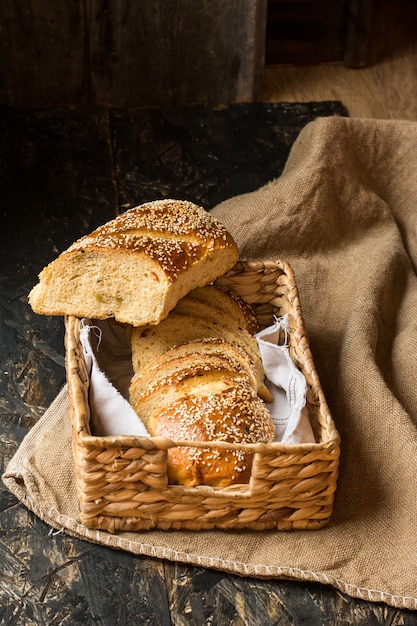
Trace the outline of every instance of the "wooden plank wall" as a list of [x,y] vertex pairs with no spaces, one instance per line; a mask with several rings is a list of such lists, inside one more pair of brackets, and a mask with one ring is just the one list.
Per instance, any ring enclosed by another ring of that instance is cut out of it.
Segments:
[[346,26],[349,0],[269,0],[268,5],[267,33],[266,42],[266,64],[295,64],[300,65],[339,61],[343,60],[346,37]]
[[126,0],[54,0],[3,0],[0,4],[0,105],[22,105],[93,104],[119,106],[164,106],[182,104],[225,104],[254,101],[259,97],[263,78],[267,0],[140,0],[133,2]]
[[266,65],[309,65],[330,62],[344,62],[347,67],[363,67],[367,62],[367,48],[371,24],[373,0],[268,0],[266,36]]

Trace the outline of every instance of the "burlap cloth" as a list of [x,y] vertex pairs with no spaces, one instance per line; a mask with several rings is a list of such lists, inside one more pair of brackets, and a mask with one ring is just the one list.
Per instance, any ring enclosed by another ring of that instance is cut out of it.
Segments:
[[244,533],[156,531],[114,535],[98,531],[89,531],[79,524],[71,451],[67,393],[65,389],[25,439],[3,477],[5,484],[27,507],[55,528],[63,528],[75,536],[132,552],[224,570],[248,576],[297,579],[327,583],[352,596],[417,610],[417,129],[417,124],[404,121],[359,120],[333,117],[318,119],[305,127],[295,143],[282,176],[255,192],[228,200],[213,210],[234,236],[245,259],[281,258],[289,261],[295,271],[306,325],[320,378],[342,440],[340,474],[334,514],[325,529],[314,531]]

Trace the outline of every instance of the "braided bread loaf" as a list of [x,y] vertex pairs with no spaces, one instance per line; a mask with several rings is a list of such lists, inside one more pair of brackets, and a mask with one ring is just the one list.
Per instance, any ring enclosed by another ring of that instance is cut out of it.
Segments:
[[[264,381],[265,376],[256,341],[247,329],[256,330],[256,319],[250,307],[225,291],[211,285],[190,292],[158,326],[131,329],[132,360],[135,373],[130,384],[130,402],[152,436],[163,436],[178,441],[226,441],[234,444],[268,442],[274,438],[274,425],[264,402],[272,399]],[[205,448],[183,445],[169,448],[167,469],[169,482],[186,486],[207,485],[220,488],[249,481],[252,463],[252,453],[220,447]]]

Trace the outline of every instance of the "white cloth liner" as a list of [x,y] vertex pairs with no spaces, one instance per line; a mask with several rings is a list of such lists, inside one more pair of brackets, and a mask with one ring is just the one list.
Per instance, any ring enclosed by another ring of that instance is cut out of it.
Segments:
[[266,383],[274,398],[273,402],[267,405],[275,426],[275,441],[290,444],[310,443],[315,441],[309,418],[308,410],[306,404],[307,383],[303,374],[295,365],[290,356],[287,340],[283,345],[279,345],[280,330],[284,330],[287,338],[289,333],[288,316],[286,315],[281,317],[277,317],[273,325],[261,331],[255,335],[257,339],[266,376]]
[[[127,399],[129,382],[132,375],[130,351],[124,328],[110,321],[93,323],[85,318],[81,323],[80,338],[90,379],[89,397],[92,432],[98,436],[116,436],[120,435],[149,436],[148,432]],[[267,405],[275,425],[275,440],[288,444],[310,443],[315,441],[310,424],[306,402],[307,387],[305,377],[295,366],[289,354],[288,345],[277,345],[281,328],[288,334],[288,322],[287,315],[276,319],[274,324],[256,335],[267,378],[267,385],[274,397],[274,401]]]
[[[132,372],[126,360],[122,358],[124,351],[125,334],[122,327],[119,328],[120,336],[116,325],[109,323],[105,328],[102,322],[92,324],[89,320],[83,319],[81,324],[80,339],[83,348],[85,360],[90,379],[89,396],[91,427],[92,432],[98,436],[116,436],[120,435],[149,436],[148,432],[135,411],[126,398],[122,390],[127,388]],[[122,371],[126,371],[126,379],[123,383]]]

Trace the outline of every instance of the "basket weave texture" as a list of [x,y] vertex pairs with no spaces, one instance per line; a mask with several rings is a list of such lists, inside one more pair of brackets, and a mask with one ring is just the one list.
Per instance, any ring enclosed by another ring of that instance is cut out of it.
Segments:
[[[153,528],[198,530],[215,528],[265,530],[319,529],[327,523],[332,513],[337,480],[340,449],[339,436],[328,407],[315,369],[302,316],[298,293],[291,267],[286,262],[278,260],[263,262],[240,262],[216,283],[234,291],[253,306],[261,328],[269,326],[275,317],[288,314],[290,355],[307,380],[307,405],[316,443],[289,445],[279,443],[242,445],[223,442],[202,442],[176,441],[159,437],[108,436],[98,437],[91,434],[88,397],[89,381],[79,337],[80,319],[73,317],[66,317],[66,366],[70,400],[76,482],[82,523],[89,528],[106,530],[110,532],[148,530]],[[221,490],[206,486],[189,488],[168,484],[166,468],[167,450],[172,446],[191,446],[196,447],[216,447],[249,451],[254,454],[251,478],[249,484],[235,485]]]

